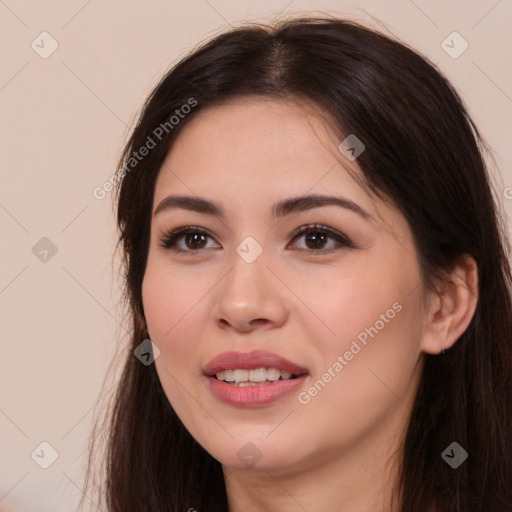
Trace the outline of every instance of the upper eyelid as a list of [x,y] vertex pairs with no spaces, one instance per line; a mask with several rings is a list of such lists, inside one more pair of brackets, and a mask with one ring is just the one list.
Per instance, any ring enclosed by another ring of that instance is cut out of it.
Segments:
[[[293,231],[288,237],[293,241],[300,237],[304,236],[309,231],[315,231],[324,232],[334,240],[339,245],[343,245],[354,248],[356,247],[351,238],[343,233],[333,228],[317,223],[311,223],[300,226]],[[184,236],[190,233],[196,233],[203,234],[210,238],[218,244],[212,232],[206,228],[198,226],[186,225],[172,230],[166,231],[162,234],[160,239],[164,248],[169,249],[175,246],[177,241],[181,240]],[[171,246],[167,247],[163,244],[172,237],[174,239]],[[199,250],[182,250],[182,252],[202,252]],[[319,253],[327,251],[331,249],[323,250],[321,249],[317,251],[312,250],[310,251]]]
[[[215,237],[211,231],[206,228],[198,226],[182,226],[174,229],[162,232],[161,236],[165,238],[176,235],[177,236],[182,236],[191,232],[204,234],[215,240]],[[295,229],[289,236],[289,238],[294,239],[298,236],[303,234],[309,230],[325,231],[333,235],[338,235],[346,238],[350,238],[333,228],[330,228],[317,223],[307,224]]]

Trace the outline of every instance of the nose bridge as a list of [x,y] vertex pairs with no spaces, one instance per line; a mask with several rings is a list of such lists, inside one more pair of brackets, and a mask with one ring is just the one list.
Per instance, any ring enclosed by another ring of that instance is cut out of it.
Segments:
[[273,324],[280,324],[284,319],[286,310],[283,294],[274,275],[267,267],[273,265],[269,259],[269,253],[252,237],[246,237],[235,249],[232,256],[230,269],[219,284],[216,305],[214,309],[215,321],[224,324],[229,324],[237,328],[246,329],[255,319],[260,323],[264,320]]
[[271,293],[267,285],[268,259],[266,254],[264,255],[263,247],[251,237],[246,237],[235,249],[231,262],[231,268],[227,275],[222,288],[222,299],[231,303],[231,307],[255,309],[261,302],[265,295]]

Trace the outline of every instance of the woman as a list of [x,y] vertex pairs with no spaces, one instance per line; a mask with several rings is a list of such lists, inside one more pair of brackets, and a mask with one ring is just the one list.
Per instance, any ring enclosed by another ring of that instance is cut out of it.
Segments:
[[402,44],[352,22],[326,18],[282,20],[276,27],[246,26],[218,35],[173,67],[150,94],[118,167],[117,214],[125,265],[126,295],[133,323],[130,349],[112,406],[106,458],[105,500],[109,511],[279,511],[503,512],[512,510],[511,331],[510,271],[505,233],[480,149],[482,141],[461,101],[446,79],[424,58]]

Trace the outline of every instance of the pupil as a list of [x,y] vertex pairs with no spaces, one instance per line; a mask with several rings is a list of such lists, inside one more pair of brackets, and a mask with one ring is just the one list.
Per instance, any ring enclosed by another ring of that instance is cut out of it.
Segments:
[[[199,243],[192,242],[192,244],[191,244],[194,248],[198,248],[204,241],[205,235],[196,233],[195,234],[187,235],[187,242],[189,242],[192,240],[198,241]],[[198,240],[199,237],[203,238],[201,239],[203,240]]]
[[316,239],[316,241],[313,241],[313,247],[316,248],[318,247],[318,243],[319,241],[321,246],[325,241],[326,234],[318,233],[313,232],[313,234],[308,235],[305,240],[309,240]]

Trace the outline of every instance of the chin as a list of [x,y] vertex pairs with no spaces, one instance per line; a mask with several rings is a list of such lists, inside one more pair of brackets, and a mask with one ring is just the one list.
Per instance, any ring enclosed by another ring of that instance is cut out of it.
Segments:
[[204,445],[205,449],[227,469],[240,469],[245,470],[275,472],[277,473],[290,468],[290,466],[297,464],[299,460],[299,454],[296,448],[302,444],[299,441],[294,447],[289,443],[285,445],[285,440],[276,437],[276,439],[267,439],[261,435],[261,430],[258,434],[252,435],[248,432],[244,435],[237,436],[233,439],[229,438],[220,443],[215,443],[211,450],[208,445]]

